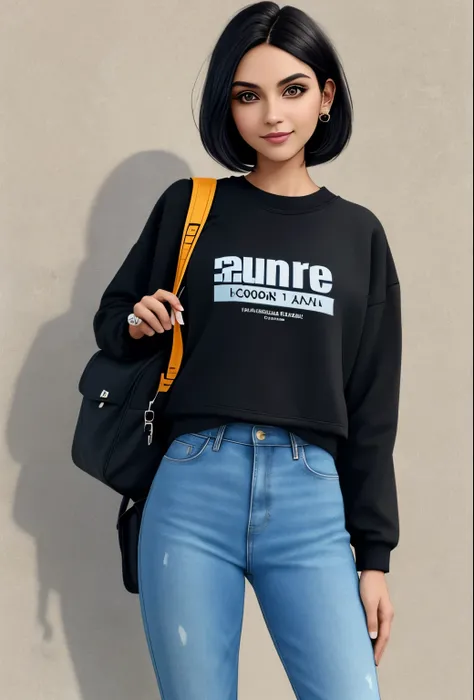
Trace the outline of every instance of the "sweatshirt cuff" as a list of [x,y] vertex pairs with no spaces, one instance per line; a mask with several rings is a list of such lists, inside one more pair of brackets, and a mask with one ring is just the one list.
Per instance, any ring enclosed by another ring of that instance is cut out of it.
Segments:
[[356,567],[357,571],[370,570],[379,570],[388,573],[390,568],[390,561],[391,549],[389,546],[381,544],[363,544],[355,547],[356,563]]
[[120,340],[119,344],[121,356],[125,359],[134,360],[143,359],[150,356],[156,352],[160,339],[159,333],[154,336],[144,336],[138,340],[130,337],[128,320],[126,318],[121,322],[119,332]]

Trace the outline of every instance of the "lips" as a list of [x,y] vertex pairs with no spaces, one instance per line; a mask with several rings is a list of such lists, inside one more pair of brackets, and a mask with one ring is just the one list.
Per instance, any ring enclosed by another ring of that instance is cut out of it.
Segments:
[[287,136],[293,132],[271,132],[264,136],[263,138],[271,138]]
[[285,141],[291,136],[292,132],[282,132],[278,133],[272,133],[265,136],[263,138],[268,141],[274,143],[281,143]]

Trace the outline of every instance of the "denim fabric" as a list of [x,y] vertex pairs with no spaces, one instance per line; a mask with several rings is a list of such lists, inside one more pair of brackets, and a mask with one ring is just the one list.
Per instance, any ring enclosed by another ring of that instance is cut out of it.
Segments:
[[359,580],[345,527],[343,501],[334,458],[323,449],[302,440],[282,428],[238,423],[178,437],[170,446],[159,467],[144,509],[139,545],[139,581],[142,618],[162,700],[237,700],[238,664],[244,601],[245,579],[253,586],[268,629],[296,696],[301,700],[380,700],[373,650],[359,593]]

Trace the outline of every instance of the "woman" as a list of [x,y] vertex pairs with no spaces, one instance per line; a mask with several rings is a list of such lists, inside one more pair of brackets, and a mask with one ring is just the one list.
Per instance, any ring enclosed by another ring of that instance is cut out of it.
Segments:
[[376,669],[388,641],[393,613],[385,578],[391,551],[398,543],[397,495],[392,457],[397,427],[401,356],[400,287],[383,225],[371,211],[313,183],[307,168],[335,159],[350,140],[352,119],[350,92],[335,50],[322,30],[301,10],[264,1],[245,8],[226,26],[212,54],[200,112],[200,134],[207,153],[231,171],[249,174],[219,178],[210,215],[191,259],[180,299],[164,288],[149,296],[145,291],[164,206],[184,207],[191,193],[191,180],[173,182],[158,201],[140,238],[105,293],[94,322],[98,346],[120,357],[156,352],[176,321],[183,325],[186,355],[165,407],[171,426],[167,452],[160,464],[144,509],[139,545],[140,605],[162,700],[225,700],[237,697],[238,660],[246,578],[254,588],[267,625],[296,696],[303,700],[374,700],[379,697]]

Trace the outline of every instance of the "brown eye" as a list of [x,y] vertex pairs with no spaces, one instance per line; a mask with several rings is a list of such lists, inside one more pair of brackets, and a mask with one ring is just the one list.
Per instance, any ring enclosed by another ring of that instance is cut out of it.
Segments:
[[287,88],[285,92],[286,94],[289,90],[293,90],[299,91],[288,96],[292,97],[296,97],[299,95],[304,93],[307,89],[302,86],[296,85],[292,85]]
[[255,97],[254,93],[248,92],[243,92],[245,93],[240,93],[235,99],[242,103],[248,103],[253,101],[255,100],[247,100],[243,98],[246,96],[251,96]]
[[[243,104],[249,104],[257,100],[259,98],[254,93],[247,91],[241,93],[232,99],[234,99]],[[308,88],[298,85],[291,85],[284,91],[284,95],[286,95],[292,98],[297,97],[307,91]],[[288,94],[291,89],[292,93]]]

